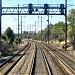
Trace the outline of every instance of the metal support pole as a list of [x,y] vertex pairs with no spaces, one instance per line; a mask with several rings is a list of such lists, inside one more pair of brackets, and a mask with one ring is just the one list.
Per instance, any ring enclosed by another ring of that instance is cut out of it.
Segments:
[[67,50],[67,0],[65,0],[65,50]]
[[30,25],[30,40],[31,38],[31,23]]
[[18,5],[18,39],[19,37],[19,3]]
[[41,17],[41,42],[42,40],[42,15]]
[[21,41],[22,39],[22,15],[21,17]]
[[36,21],[35,23],[35,37],[36,35]]
[[2,0],[0,0],[0,42],[1,40],[1,22],[2,10]]
[[27,27],[27,40],[28,38],[28,33],[29,35],[28,28],[28,24]]
[[48,23],[48,45],[49,43],[49,13],[48,16],[48,21],[47,19]]

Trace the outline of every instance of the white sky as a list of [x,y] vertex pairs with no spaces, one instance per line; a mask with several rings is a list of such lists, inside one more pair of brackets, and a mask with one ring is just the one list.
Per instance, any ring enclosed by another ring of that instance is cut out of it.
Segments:
[[[39,4],[46,4],[44,3],[53,4],[60,4],[65,2],[65,0],[2,0],[2,7],[6,6],[4,7],[9,6],[15,6],[19,4],[21,5],[26,4],[32,3],[33,4],[38,4],[39,1]],[[2,32],[4,32],[5,31],[7,27],[11,27],[16,34],[18,31],[18,23],[17,18],[18,20],[17,16],[14,16],[10,15],[12,16],[5,15],[7,16],[2,16]],[[24,30],[28,31],[26,30],[30,31],[30,28],[32,31],[32,28],[34,32],[35,28],[33,25],[35,24],[35,21],[38,21],[38,16],[37,15],[35,16],[29,15],[31,16],[27,15],[25,16],[23,16],[23,32]],[[53,15],[52,18],[50,14],[49,21],[53,24],[54,24],[58,22],[59,21],[64,21],[64,16],[57,16]],[[43,27],[44,29],[47,25],[47,16],[41,16],[43,17],[43,21],[46,21],[44,22],[43,23]],[[74,5],[75,1],[75,0],[67,0],[68,2],[68,4],[70,4]],[[42,29],[39,27],[41,27],[40,22],[39,23],[39,26],[38,23],[36,23],[37,27],[37,31]],[[69,7],[68,8],[69,11],[71,8],[74,8],[74,6],[72,7],[73,6]],[[41,21],[41,18],[39,18],[39,21],[40,21]],[[21,15],[20,17],[20,22],[21,20]],[[39,17],[41,17],[40,15]]]

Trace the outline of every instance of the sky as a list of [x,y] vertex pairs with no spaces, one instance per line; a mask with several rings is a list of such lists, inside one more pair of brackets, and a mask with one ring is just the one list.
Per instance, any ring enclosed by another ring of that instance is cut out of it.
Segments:
[[[22,17],[23,22],[22,20],[23,29],[22,27],[23,31],[31,31],[29,30],[34,31],[35,31],[35,25],[34,27],[36,21],[36,27],[37,31],[41,30],[41,22],[40,23],[41,19],[41,16],[42,16],[43,23],[42,24],[43,25],[42,29],[46,28],[47,26],[47,16],[45,16],[40,15],[39,18],[39,24],[38,21],[38,17],[36,14],[35,16],[31,15],[26,15],[22,16],[21,14],[20,19],[19,25],[21,25],[21,15]],[[44,3],[53,4],[60,4],[65,3],[65,0],[2,0],[2,7],[8,7],[17,6],[19,4],[21,6],[23,6],[25,4],[30,4],[28,3],[37,4],[46,4]],[[7,28],[10,27],[11,27],[11,28],[15,34],[16,33],[18,32],[18,18],[16,14],[16,16],[12,15],[11,16],[7,15],[4,16],[3,14],[2,19],[2,33],[4,33]],[[50,15],[49,18],[49,22],[51,22],[53,24],[58,23],[60,21],[65,21],[65,17],[63,16],[59,16],[55,15],[57,16],[53,15]],[[68,4],[73,5],[75,5],[74,2],[75,4],[75,0],[67,0]],[[69,10],[72,8],[75,8],[75,6],[71,6],[67,8],[69,9],[67,10],[69,14]]]

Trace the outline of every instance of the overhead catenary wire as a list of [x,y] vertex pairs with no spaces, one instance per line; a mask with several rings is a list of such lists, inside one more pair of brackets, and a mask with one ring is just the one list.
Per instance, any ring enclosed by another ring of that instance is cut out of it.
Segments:
[[12,1],[8,0],[8,1],[11,5],[15,5],[14,4]]
[[[8,1],[13,7],[14,3],[12,1],[8,0]],[[16,18],[12,15],[15,20]]]

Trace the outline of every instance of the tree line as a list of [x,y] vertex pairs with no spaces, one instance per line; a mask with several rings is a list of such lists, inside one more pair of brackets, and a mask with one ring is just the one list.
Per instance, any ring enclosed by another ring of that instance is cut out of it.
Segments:
[[[62,20],[61,22],[59,21],[58,23],[54,24],[49,24],[49,31],[50,29],[49,34],[49,39],[52,40],[58,40],[60,42],[65,40],[65,24]],[[68,26],[67,31],[67,35],[69,42],[73,47],[75,50],[75,9],[71,9],[69,12],[69,14],[67,16],[67,28]],[[48,34],[48,26],[43,30],[42,31],[42,40],[45,41],[49,41],[47,40]],[[37,38],[37,40],[41,40],[41,31],[39,31],[36,36]]]
[[[59,21],[58,23],[54,24],[49,24],[49,39],[52,40],[58,40],[60,42],[65,40],[65,24],[62,20],[61,22]],[[70,42],[74,49],[75,49],[75,9],[71,9],[69,12],[68,16],[67,17],[67,26],[68,26],[67,30],[67,34],[69,42]],[[12,43],[14,41],[17,43],[20,39],[21,38],[15,37],[15,34],[14,34],[12,29],[9,27],[8,27],[5,32],[3,36],[2,34],[2,38],[3,38],[8,42]],[[34,40],[41,40],[41,31],[38,31],[38,34],[37,32],[35,36],[35,31],[34,33],[30,33],[30,32],[25,31],[24,30],[23,35],[25,35],[25,38],[29,38],[30,40],[30,38]],[[42,30],[42,41],[46,41],[47,42],[48,41],[47,37],[48,39],[48,25],[46,28]]]

